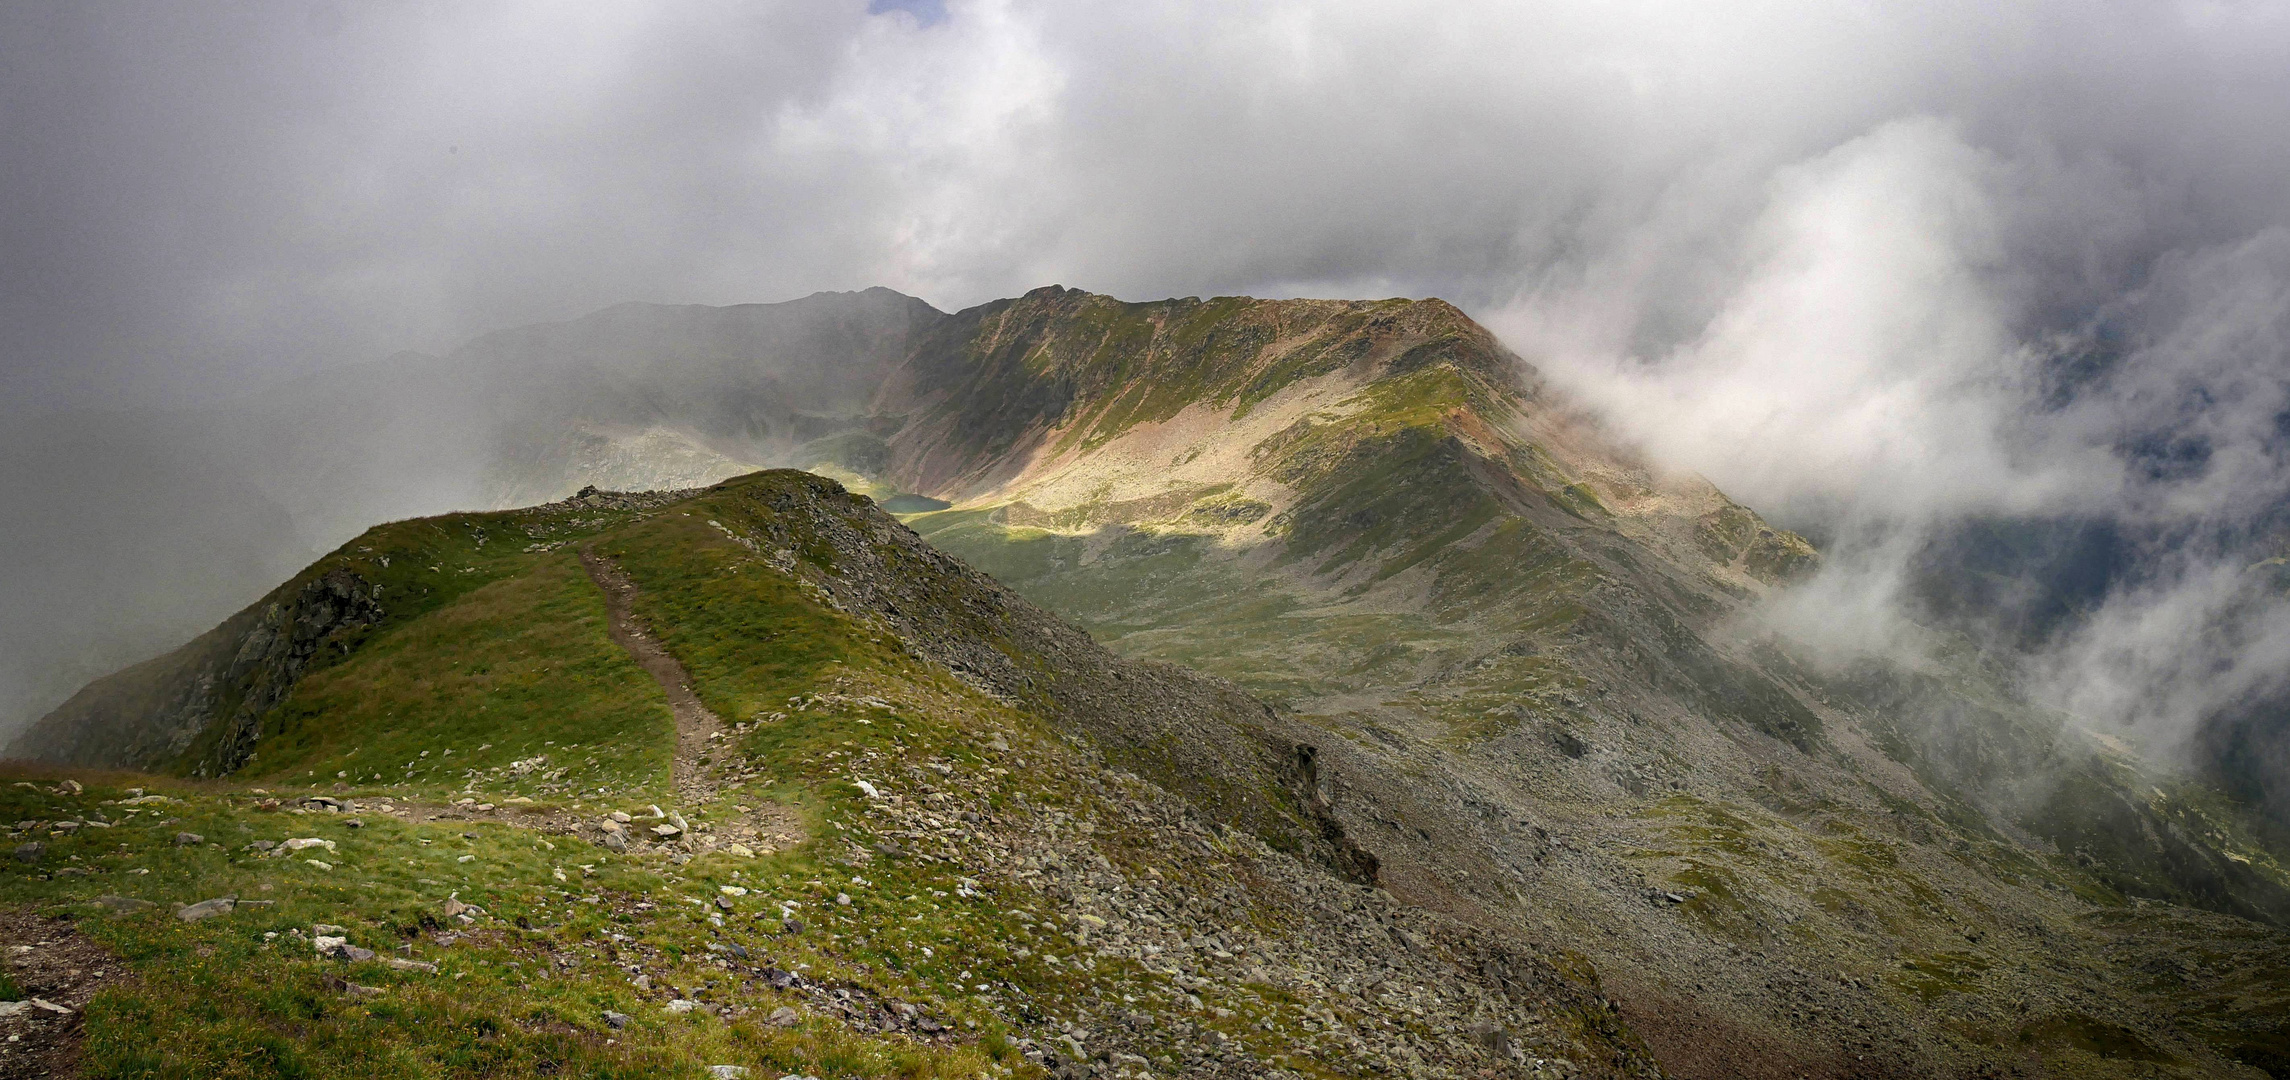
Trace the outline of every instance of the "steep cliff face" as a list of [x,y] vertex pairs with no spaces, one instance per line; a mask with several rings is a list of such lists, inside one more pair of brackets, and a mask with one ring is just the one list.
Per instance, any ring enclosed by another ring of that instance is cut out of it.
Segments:
[[336,567],[287,584],[182,649],[90,684],[27,733],[17,750],[43,759],[106,767],[158,767],[188,756],[194,775],[219,775],[240,766],[253,749],[263,715],[285,699],[312,664],[347,655],[364,633],[385,617],[373,584]]

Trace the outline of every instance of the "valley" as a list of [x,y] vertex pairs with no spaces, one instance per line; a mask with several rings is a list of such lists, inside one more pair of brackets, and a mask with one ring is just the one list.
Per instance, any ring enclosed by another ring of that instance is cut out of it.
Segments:
[[[3,790],[20,843],[45,845],[0,878],[8,902],[76,925],[134,973],[81,1004],[91,1072],[144,1075],[700,1075],[723,1063],[763,1076],[2290,1076],[2290,871],[2255,811],[2025,703],[1992,661],[1939,635],[1922,667],[1817,663],[1759,620],[1760,603],[1819,571],[1820,553],[1700,479],[1653,467],[1457,309],[1437,301],[1119,300],[1053,287],[949,315],[875,295],[834,298],[836,336],[749,366],[730,345],[677,369],[682,404],[540,411],[530,432],[644,425],[616,458],[578,440],[519,442],[496,509],[377,525],[182,649],[91,684],[17,741],[23,783]],[[745,342],[732,309],[617,311],[601,321],[506,333],[488,347],[546,368],[559,348],[641,357],[646,335]],[[245,906],[187,923],[166,905],[224,897]],[[372,957],[306,945],[323,924]]]

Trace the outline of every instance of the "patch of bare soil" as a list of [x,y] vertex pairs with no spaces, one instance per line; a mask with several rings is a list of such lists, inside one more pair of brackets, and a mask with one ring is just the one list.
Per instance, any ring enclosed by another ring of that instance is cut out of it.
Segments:
[[22,907],[0,907],[0,956],[21,1000],[0,1006],[0,1080],[74,1076],[77,1071],[85,1005],[104,987],[128,978],[119,960],[99,945],[79,933],[69,919],[43,915]]

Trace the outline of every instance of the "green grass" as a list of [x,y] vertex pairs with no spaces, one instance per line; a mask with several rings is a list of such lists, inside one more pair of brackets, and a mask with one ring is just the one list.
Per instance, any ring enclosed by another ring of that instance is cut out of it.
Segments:
[[[848,841],[880,828],[879,810],[850,781],[859,773],[918,787],[929,766],[959,769],[996,811],[1105,822],[1097,844],[1116,865],[1209,895],[1252,896],[1225,856],[1179,855],[1120,822],[1100,777],[1033,712],[985,697],[817,598],[711,524],[771,526],[770,498],[795,476],[765,473],[649,515],[557,533],[614,557],[642,589],[636,609],[688,668],[701,699],[744,729],[717,752],[738,778],[708,803],[675,805],[664,783],[670,724],[659,689],[604,636],[604,605],[571,550],[436,549],[401,585],[434,579],[427,601],[400,611],[308,676],[280,709],[248,773],[221,782],[92,777],[78,796],[35,785],[0,786],[0,821],[106,819],[110,827],[27,831],[51,846],[42,864],[0,863],[0,903],[75,916],[82,931],[119,955],[133,978],[108,988],[87,1008],[85,1053],[90,1075],[133,1077],[444,1077],[692,1075],[726,1062],[775,1076],[966,1078],[1041,1075],[1016,1052],[1007,1018],[1073,1017],[1110,995],[1192,1009],[1169,973],[1081,950],[1055,918],[1061,899],[972,866],[967,855],[918,840],[904,858],[871,857]],[[751,859],[713,852],[680,864],[655,855],[613,853],[576,836],[490,822],[400,820],[377,802],[450,796],[467,786],[493,800],[518,790],[587,819],[660,801],[704,831],[769,801],[791,808],[807,825],[803,843]],[[720,967],[712,950],[731,947],[866,1000],[914,1002],[953,1027],[950,1042],[853,1029],[803,997]],[[1205,1022],[1310,1077],[1332,1074],[1285,1048],[1311,1007],[1264,988],[1194,986]],[[317,958],[305,936],[316,923],[345,926],[354,945],[439,964],[437,975]],[[472,518],[393,525],[344,550],[375,568],[392,540],[468,536]],[[292,795],[313,785],[365,804],[356,815],[296,811]],[[222,895],[250,901],[231,914],[186,925],[168,907]],[[990,769],[979,747],[991,736],[1012,741],[1024,768]],[[250,843],[320,837],[336,847],[272,858]],[[92,902],[104,893],[139,897],[159,906],[118,916]],[[473,926],[442,917],[448,895],[488,912]],[[722,1016],[665,1011],[668,993],[725,1008]],[[512,776],[499,766],[529,752],[549,754],[548,768]],[[152,788],[172,801],[120,806],[128,782]],[[1242,904],[1229,917],[1275,928],[1282,914]],[[807,1010],[793,1029],[764,1022],[780,1004]],[[802,931],[781,923],[779,901],[802,903]],[[834,556],[798,533],[798,551],[814,563]],[[344,996],[334,978],[381,989],[375,997]],[[607,1009],[635,1018],[624,1030],[604,1024]],[[961,882],[994,876],[966,900]],[[175,847],[185,830],[209,842]]]
[[[137,816],[111,811],[119,825],[52,839],[47,868],[87,869],[88,876],[53,876],[16,863],[0,870],[0,901],[75,914],[83,931],[120,954],[137,978],[106,992],[87,1010],[90,1075],[161,1077],[655,1075],[697,1073],[701,1065],[726,1062],[830,1076],[974,1077],[994,1056],[979,1045],[924,1048],[893,1038],[864,1038],[823,1020],[792,1030],[665,1012],[611,963],[611,957],[642,961],[655,980],[718,1001],[764,1007],[787,996],[729,983],[709,963],[706,945],[727,936],[677,897],[716,894],[716,885],[737,882],[771,896],[817,898],[809,880],[833,873],[809,849],[750,861],[710,857],[686,867],[616,855],[574,839],[489,823],[413,825],[368,812],[355,830],[339,815],[257,812],[247,795],[176,788],[179,801]],[[302,934],[317,922],[346,926],[352,941],[388,955],[402,943],[443,969],[435,976],[317,959]],[[225,895],[271,902],[193,924],[179,922],[163,907],[112,917],[88,901],[109,890],[174,903]],[[759,952],[830,978],[850,973],[851,958],[832,952],[832,939],[782,939],[740,928]],[[0,814],[16,820],[98,811],[114,789],[64,799],[12,788],[0,792]],[[449,947],[423,935],[450,893],[493,914]],[[332,838],[337,852],[307,851],[332,867],[240,850],[248,841],[291,836]],[[329,973],[384,991],[373,999],[348,998],[326,985]],[[182,829],[202,832],[215,844],[177,849],[170,838]],[[625,1031],[605,1027],[607,1008],[636,1017]],[[913,984],[894,983],[899,993],[928,1000]]]
[[458,788],[466,775],[542,756],[548,760],[498,790],[531,795],[609,788],[633,795],[664,791],[674,735],[666,698],[651,678],[608,638],[603,598],[570,550],[530,557],[519,573],[499,578],[385,630],[352,657],[309,676],[265,724],[265,736],[243,776],[289,784],[330,785],[340,779],[363,786],[388,785],[419,789]]

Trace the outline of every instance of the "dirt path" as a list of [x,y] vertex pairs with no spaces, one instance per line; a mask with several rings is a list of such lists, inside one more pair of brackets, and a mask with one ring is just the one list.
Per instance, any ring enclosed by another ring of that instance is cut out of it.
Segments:
[[[608,635],[656,680],[668,697],[676,723],[670,798],[662,800],[664,810],[692,809],[713,803],[724,793],[722,778],[702,758],[737,759],[731,730],[699,700],[690,687],[689,673],[632,613],[638,587],[626,573],[607,558],[582,549],[582,564],[607,601]],[[443,804],[373,794],[354,798],[340,785],[334,795],[283,793],[256,805],[260,809],[288,812],[384,813],[411,822],[487,822],[578,836],[613,846],[605,832],[623,828],[607,821],[614,800],[597,800],[594,810],[583,811],[521,798],[490,799],[481,795]],[[798,810],[755,792],[733,814],[691,824],[691,831],[665,839],[649,830],[664,819],[648,816],[645,805],[620,802],[617,808],[636,818],[621,832],[633,849],[678,851],[689,855],[740,844],[751,854],[768,854],[803,842],[810,833]],[[270,796],[264,789],[252,789],[255,795]]]
[[0,908],[0,956],[22,1002],[0,1015],[0,1080],[76,1076],[82,1030],[82,1010],[100,989],[128,978],[120,960],[76,930],[70,920],[42,915],[23,907]]
[[579,555],[586,570],[605,597],[609,615],[608,635],[656,680],[668,697],[676,722],[676,741],[671,778],[678,799],[689,804],[705,802],[713,798],[718,788],[709,768],[699,762],[712,749],[711,736],[728,735],[727,726],[702,703],[691,689],[688,672],[631,613],[638,588],[623,570],[608,559],[584,548]]

